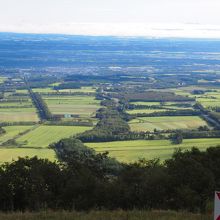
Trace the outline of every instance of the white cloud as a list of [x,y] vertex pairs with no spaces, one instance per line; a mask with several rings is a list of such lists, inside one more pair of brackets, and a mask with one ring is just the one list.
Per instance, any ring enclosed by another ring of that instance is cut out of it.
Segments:
[[57,33],[62,34],[83,35],[106,36],[134,36],[157,37],[175,37],[198,38],[220,38],[220,25],[212,25],[190,24],[184,24],[150,23],[151,24],[143,23],[68,23],[46,24],[39,25],[33,24],[20,24],[15,26],[11,25],[0,26],[0,32],[9,32],[32,33]]

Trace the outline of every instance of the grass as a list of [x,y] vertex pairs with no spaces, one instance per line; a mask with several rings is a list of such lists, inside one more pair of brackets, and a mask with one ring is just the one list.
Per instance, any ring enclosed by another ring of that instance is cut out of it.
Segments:
[[56,155],[54,150],[52,149],[40,149],[22,148],[0,148],[0,163],[9,162],[10,162],[13,160],[19,159],[17,158],[20,157],[27,157],[25,156],[32,157],[37,156],[40,158],[44,159],[48,159],[52,161],[53,161],[56,159]]
[[203,138],[199,139],[185,139],[182,144],[176,145],[171,144],[170,140],[146,140],[124,141],[107,142],[99,143],[86,143],[87,146],[92,148],[99,152],[103,152],[108,151],[111,156],[121,161],[128,162],[136,160],[143,157],[147,159],[159,158],[163,160],[170,158],[174,151],[176,149],[180,148],[185,150],[193,147],[197,147],[202,150],[212,146],[216,146],[220,145],[220,138],[212,138],[208,139]]
[[159,130],[163,130],[186,129],[190,129],[197,128],[200,126],[208,125],[207,124],[204,120],[197,116],[165,116],[161,117],[141,117],[131,120],[129,123],[130,126],[132,131],[152,131],[155,129]]
[[95,115],[96,110],[100,107],[99,105],[100,101],[94,99],[96,98],[92,96],[44,96],[44,100],[45,100],[50,110],[53,114],[70,114],[77,115],[81,117],[90,117]]
[[31,213],[25,212],[27,213],[12,213],[6,214],[0,213],[0,220],[209,220],[213,219],[211,215],[206,215],[186,213],[181,212],[163,211],[123,211],[120,210],[116,211],[102,211],[80,212],[47,212]]
[[22,136],[17,139],[16,141],[23,146],[30,147],[35,147],[46,148],[52,143],[59,141],[60,139],[69,137],[74,135],[78,133],[81,133],[89,129],[91,129],[91,127],[76,126],[50,126],[42,125]]
[[33,126],[6,126],[8,127],[3,127],[6,132],[5,134],[1,135],[0,136],[0,144],[1,144],[7,141],[8,140],[13,138],[18,135],[18,134],[23,132],[31,128]]

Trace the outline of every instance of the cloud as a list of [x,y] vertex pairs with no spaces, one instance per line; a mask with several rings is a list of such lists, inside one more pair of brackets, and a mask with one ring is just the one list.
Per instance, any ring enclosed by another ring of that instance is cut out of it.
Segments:
[[31,33],[50,33],[61,34],[82,35],[105,36],[132,36],[155,37],[172,37],[195,38],[220,38],[220,25],[212,25],[190,24],[185,24],[153,23],[97,23],[63,23],[35,25],[33,24],[22,23],[16,26],[10,25],[0,25],[0,32],[8,32]]

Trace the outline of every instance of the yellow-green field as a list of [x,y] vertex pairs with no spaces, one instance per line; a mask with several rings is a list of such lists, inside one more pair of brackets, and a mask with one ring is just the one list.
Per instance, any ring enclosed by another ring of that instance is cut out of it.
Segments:
[[34,147],[45,148],[49,146],[52,143],[59,141],[60,139],[69,137],[74,135],[78,133],[81,133],[87,130],[91,129],[91,127],[75,126],[50,126],[42,125],[24,135],[23,135],[16,140],[17,142],[23,146],[28,147]]
[[161,130],[166,130],[185,129],[192,129],[197,128],[200,126],[208,125],[207,124],[204,120],[197,116],[165,116],[161,117],[139,117],[130,121],[129,124],[130,126],[132,131],[153,131],[154,129]]
[[43,96],[43,97],[47,104],[52,114],[71,114],[76,115],[80,117],[90,117],[95,115],[97,109],[100,108],[100,104],[99,106],[100,101],[94,99],[96,98],[92,96],[80,96],[76,95],[78,96]]
[[15,137],[21,133],[30,129],[31,128],[33,127],[31,126],[6,126],[8,127],[3,127],[3,129],[7,132],[4,134],[0,135],[0,144],[1,144]]
[[56,155],[54,150],[52,149],[46,149],[48,148],[43,149],[19,148],[0,148],[0,164],[6,162],[10,162],[13,160],[19,159],[17,158],[20,157],[31,157],[38,156],[39,158],[46,159],[53,161],[56,159]]
[[163,160],[169,158],[171,156],[175,149],[181,148],[182,149],[189,149],[193,147],[197,147],[201,150],[205,150],[207,148],[212,146],[216,146],[220,145],[220,138],[212,138],[208,139],[202,138],[200,139],[185,139],[182,144],[176,145],[171,144],[170,140],[146,140],[124,141],[107,142],[99,143],[86,143],[87,146],[92,148],[99,152],[103,152],[108,151],[112,157],[114,157],[119,160],[124,162],[128,162],[136,160],[143,157],[147,159],[159,158]]

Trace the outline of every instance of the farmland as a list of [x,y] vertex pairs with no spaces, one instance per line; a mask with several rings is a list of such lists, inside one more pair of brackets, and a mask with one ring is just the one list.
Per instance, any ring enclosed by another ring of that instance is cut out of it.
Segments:
[[28,91],[24,89],[22,93],[13,92],[5,93],[3,99],[0,100],[0,122],[18,122],[22,121],[29,122],[35,122],[39,121],[38,116],[30,98],[27,92]]
[[114,157],[119,160],[125,162],[129,162],[137,160],[139,158],[147,158],[145,159],[160,158],[161,160],[168,159],[172,155],[175,149],[180,149],[184,150],[189,149],[193,147],[197,147],[201,150],[204,150],[209,147],[214,146],[218,146],[220,143],[220,138],[206,139],[188,139],[184,140],[182,144],[176,145],[172,145],[169,140],[149,140],[127,141],[120,141],[100,143],[87,143],[86,145],[94,149],[98,152],[102,152],[109,151],[110,156]]
[[[6,133],[0,136],[0,142],[1,146],[0,153],[0,163],[5,162],[9,162],[12,158],[15,159],[26,156],[32,157],[36,155],[41,158],[47,158],[51,160],[55,160],[55,153],[53,149],[49,149],[49,145],[63,138],[67,138],[74,135],[85,131],[91,128],[90,127],[70,126],[45,126],[47,125],[38,126],[10,126],[4,127]],[[11,140],[13,140],[16,142],[11,143]]]
[[[5,148],[24,150],[29,149],[49,150],[48,146],[53,142],[81,133],[80,140],[100,152],[100,146],[110,143],[119,145],[120,150],[130,145],[128,153],[121,150],[110,151],[111,155],[128,161],[137,159],[142,154],[150,158],[156,156],[163,158],[168,157],[173,148],[184,147],[188,140],[194,146],[202,147],[216,145],[220,136],[219,132],[220,124],[216,118],[220,118],[220,96],[218,63],[212,59],[218,55],[207,52],[203,55],[190,53],[183,45],[194,47],[194,42],[185,42],[175,44],[181,53],[177,53],[160,41],[148,40],[139,40],[105,39],[107,44],[95,38],[89,39],[83,43],[77,38],[76,42],[71,40],[70,48],[67,52],[65,44],[70,40],[68,36],[66,42],[58,40],[61,50],[56,51],[55,47],[50,52],[51,64],[47,66],[48,59],[45,55],[45,51],[34,51],[35,55],[30,52],[29,68],[21,68],[23,59],[14,58],[13,63],[10,56],[3,56],[7,63],[11,60],[11,66],[17,66],[18,69],[10,69],[3,67],[0,76],[0,124],[5,132],[0,135],[0,144]],[[148,152],[140,146],[142,142],[157,143],[157,147]],[[179,134],[182,143],[174,145],[171,138]],[[204,42],[195,51],[199,50],[203,52],[210,49]],[[195,58],[200,63],[197,67],[189,58]],[[63,58],[59,57],[62,50],[66,52]],[[42,39],[41,43],[47,48],[47,42]],[[157,150],[161,146],[166,146],[165,150]],[[23,57],[20,45],[17,49]],[[204,140],[208,136],[210,143]],[[210,59],[213,65],[208,65]],[[42,69],[37,65],[41,63]],[[105,52],[98,48],[104,48]],[[205,56],[207,61],[203,62]],[[185,136],[181,137],[183,131]],[[203,146],[200,140],[204,141]],[[122,46],[124,42],[126,47]],[[125,147],[122,143],[126,143]]]
[[60,114],[62,115],[67,114],[74,115],[80,117],[89,117],[94,116],[96,111],[99,107],[99,101],[95,100],[96,99],[92,96],[80,96],[76,95],[72,96],[66,95],[68,96],[43,96],[44,99],[49,108],[53,115],[54,114]]
[[165,117],[139,117],[136,119],[130,121],[129,124],[132,130],[135,131],[153,131],[154,129],[161,130],[166,130],[185,129],[193,129],[198,128],[198,127],[207,125],[207,124],[204,120],[197,116],[175,116],[169,117],[163,116]]
[[23,135],[16,140],[18,144],[19,144],[23,147],[43,148],[46,148],[51,144],[58,141],[63,138],[67,138],[74,135],[78,133],[81,133],[89,129],[91,129],[90,127],[70,126],[50,126],[42,125],[44,126],[40,126],[24,135]]

